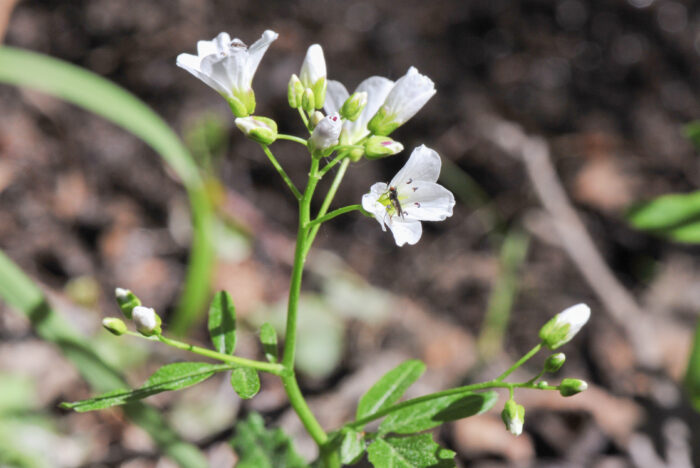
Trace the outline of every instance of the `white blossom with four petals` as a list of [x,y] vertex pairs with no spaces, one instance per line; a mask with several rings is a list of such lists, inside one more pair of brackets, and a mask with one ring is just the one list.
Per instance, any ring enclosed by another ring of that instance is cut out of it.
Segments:
[[[231,39],[228,33],[222,32],[210,41],[197,41],[197,55],[183,53],[177,56],[176,64],[201,80],[206,84],[230,100],[235,99],[242,103],[248,114],[253,112],[255,105],[254,95],[252,91],[252,82],[254,75],[261,60],[271,43],[277,39],[278,34],[271,30],[266,30],[258,41],[248,47],[238,38]],[[246,115],[236,115],[241,118]]]
[[440,173],[441,161],[436,151],[422,145],[415,148],[407,162],[388,184],[380,182],[371,186],[370,191],[362,197],[362,208],[373,214],[384,231],[389,226],[398,247],[407,243],[411,245],[417,243],[422,234],[421,221],[441,221],[452,215],[455,202],[453,194],[442,186],[436,183]]

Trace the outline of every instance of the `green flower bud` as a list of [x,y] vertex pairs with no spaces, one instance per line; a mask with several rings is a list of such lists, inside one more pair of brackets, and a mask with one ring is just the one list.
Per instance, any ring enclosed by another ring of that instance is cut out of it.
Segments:
[[548,373],[554,373],[558,371],[563,365],[566,359],[565,354],[563,353],[558,353],[550,356],[545,360],[544,367],[544,371]]
[[508,431],[515,436],[519,436],[522,432],[524,421],[524,415],[525,411],[523,406],[518,404],[510,398],[505,404],[504,408],[501,414],[502,419]]
[[162,331],[161,328],[161,318],[156,313],[154,309],[142,306],[138,306],[133,309],[133,321],[138,331],[145,336],[160,335]]
[[122,312],[127,319],[132,319],[132,312],[134,308],[141,305],[141,301],[130,290],[121,288],[115,288],[115,297],[120,308]]
[[315,128],[321,120],[325,117],[323,113],[319,111],[315,111],[310,117],[310,124],[311,124],[313,128]]
[[253,113],[256,106],[254,90],[250,89],[245,91],[234,90],[233,95],[231,96],[224,96],[229,104],[232,112],[236,117],[245,117]]
[[290,79],[288,86],[288,100],[290,107],[294,108],[298,108],[302,106],[302,99],[304,92],[304,87],[298,76],[295,74],[293,74]]
[[342,118],[352,121],[357,120],[367,104],[368,100],[368,92],[355,92],[344,102],[339,112]]
[[537,388],[542,389],[547,389],[545,388],[549,385],[547,381],[541,381],[536,384]]
[[302,98],[302,109],[309,113],[313,112],[315,108],[315,100],[313,91],[309,88],[305,88]]
[[540,329],[539,336],[543,342],[549,349],[554,350],[567,343],[574,337],[587,322],[590,317],[590,308],[584,304],[578,304],[564,310],[551,319]]
[[236,126],[249,138],[262,144],[269,145],[277,139],[277,125],[275,121],[269,118],[258,116],[248,116],[250,117],[237,118],[235,121]]
[[127,332],[127,326],[121,319],[117,318],[110,317],[103,319],[102,324],[105,329],[111,333],[116,336],[120,336]]
[[365,144],[365,152],[367,159],[373,160],[382,158],[396,154],[404,149],[403,148],[402,144],[388,137],[382,136],[373,136],[369,138]]
[[589,387],[586,382],[579,379],[567,378],[563,379],[559,387],[560,394],[564,397],[569,397],[584,391]]

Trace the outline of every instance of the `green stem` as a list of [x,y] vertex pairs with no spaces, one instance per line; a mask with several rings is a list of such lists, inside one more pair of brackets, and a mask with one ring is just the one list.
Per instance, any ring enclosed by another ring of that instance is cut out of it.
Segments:
[[496,382],[501,382],[509,375],[541,350],[542,346],[541,342],[534,347],[519,360],[503,373],[494,380]]
[[[350,159],[344,159],[329,189],[318,213],[317,218],[323,217],[326,213],[333,199],[350,163]],[[304,248],[304,256],[307,254],[314,240],[320,226],[321,225],[316,225],[311,227]]]
[[335,210],[321,217],[315,219],[311,221],[307,224],[307,228],[316,226],[321,224],[342,214],[349,212],[358,210],[363,211],[362,205],[356,204],[343,207]]
[[295,142],[300,144],[306,147],[308,145],[308,141],[302,138],[291,135],[285,134],[278,134],[277,137],[278,140],[286,140]]
[[282,377],[282,381],[286,392],[292,406],[306,429],[318,446],[320,450],[323,450],[323,445],[327,442],[328,438],[327,434],[320,425],[307,404],[303,396],[299,387],[294,373],[290,373]]
[[310,133],[312,133],[312,130],[309,125],[309,121],[303,109],[299,107],[300,108],[297,108],[299,112],[299,114],[305,126],[309,132]]
[[320,174],[322,177],[333,167],[339,162],[348,156],[347,153],[342,153],[340,154],[339,154],[332,160],[328,163],[321,169]]
[[[212,350],[196,346],[159,335],[146,339],[156,340],[178,349],[184,350],[210,358],[238,366],[243,367],[248,367],[280,376],[285,375],[285,370],[282,365],[274,363],[263,362],[225,354]],[[144,336],[130,331],[125,334],[145,338]]]
[[375,420],[394,412],[413,405],[427,401],[447,396],[470,392],[498,388],[503,388],[508,389],[510,393],[514,388],[523,388],[545,390],[559,390],[559,387],[550,385],[536,387],[527,382],[517,383],[508,383],[495,380],[458,387],[411,399],[382,409],[361,419],[345,424],[344,427],[355,428],[361,427]]
[[287,174],[277,160],[267,145],[260,144],[261,147],[274,167],[286,183],[298,201],[303,197]]

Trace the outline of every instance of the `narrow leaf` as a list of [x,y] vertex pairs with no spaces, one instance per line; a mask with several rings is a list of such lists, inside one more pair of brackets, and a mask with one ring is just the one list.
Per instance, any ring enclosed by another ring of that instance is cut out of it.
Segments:
[[238,395],[243,399],[249,399],[256,395],[259,391],[261,386],[259,376],[257,370],[250,368],[240,367],[235,369],[234,369],[231,375],[231,385]]
[[220,353],[229,354],[233,354],[235,350],[236,340],[236,316],[233,301],[229,293],[225,291],[220,291],[215,295],[209,308],[208,327],[211,339],[215,349]]
[[414,383],[425,371],[425,364],[418,360],[409,360],[404,362],[384,375],[380,380],[376,382],[360,400],[356,412],[356,419],[360,419],[376,412],[383,408],[387,407],[399,400],[408,387]]
[[83,412],[107,408],[142,399],[164,391],[177,390],[196,384],[210,377],[216,372],[230,369],[229,365],[203,363],[199,362],[182,362],[165,365],[152,374],[143,386],[135,390],[123,389],[116,390],[85,400],[69,403],[62,403],[61,407],[79,412]]
[[303,458],[297,454],[293,447],[291,440],[280,428],[269,430],[264,427],[264,421],[258,413],[250,413],[246,421],[240,421],[236,426],[235,435],[231,441],[233,447],[238,457],[236,468],[309,468]]
[[343,464],[351,465],[357,463],[365,451],[365,444],[362,435],[356,431],[349,428],[344,434],[340,447],[340,457]]
[[278,356],[277,335],[275,329],[271,324],[266,322],[260,327],[260,338],[265,356],[268,361],[273,363],[278,361]]
[[700,320],[698,320],[693,346],[689,359],[688,365],[684,382],[685,388],[688,393],[692,404],[697,411],[700,412]]
[[490,391],[482,393],[464,393],[446,396],[418,402],[400,409],[389,414],[380,425],[379,429],[381,433],[390,433],[408,434],[430,429],[446,422],[464,418],[485,412],[493,406],[499,397],[496,392]]
[[454,460],[455,452],[441,447],[432,440],[431,434],[421,434],[405,437],[398,437],[378,438],[372,442],[368,448],[368,457],[371,464],[376,468],[454,468],[456,465]]
[[688,194],[670,194],[661,196],[655,199],[638,205],[630,209],[627,215],[628,221],[635,227],[642,230],[665,230],[674,228],[693,221],[697,221],[700,216],[700,191],[696,191]]

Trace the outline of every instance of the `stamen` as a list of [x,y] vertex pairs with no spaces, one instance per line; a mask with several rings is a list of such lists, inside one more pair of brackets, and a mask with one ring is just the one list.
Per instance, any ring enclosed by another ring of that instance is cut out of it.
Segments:
[[418,208],[422,207],[421,206],[419,202],[414,202],[414,205]]
[[418,187],[414,187],[412,188],[413,192],[414,192],[418,190]]
[[407,184],[411,184],[413,181],[412,177],[411,179],[410,177],[409,180],[405,183]]

